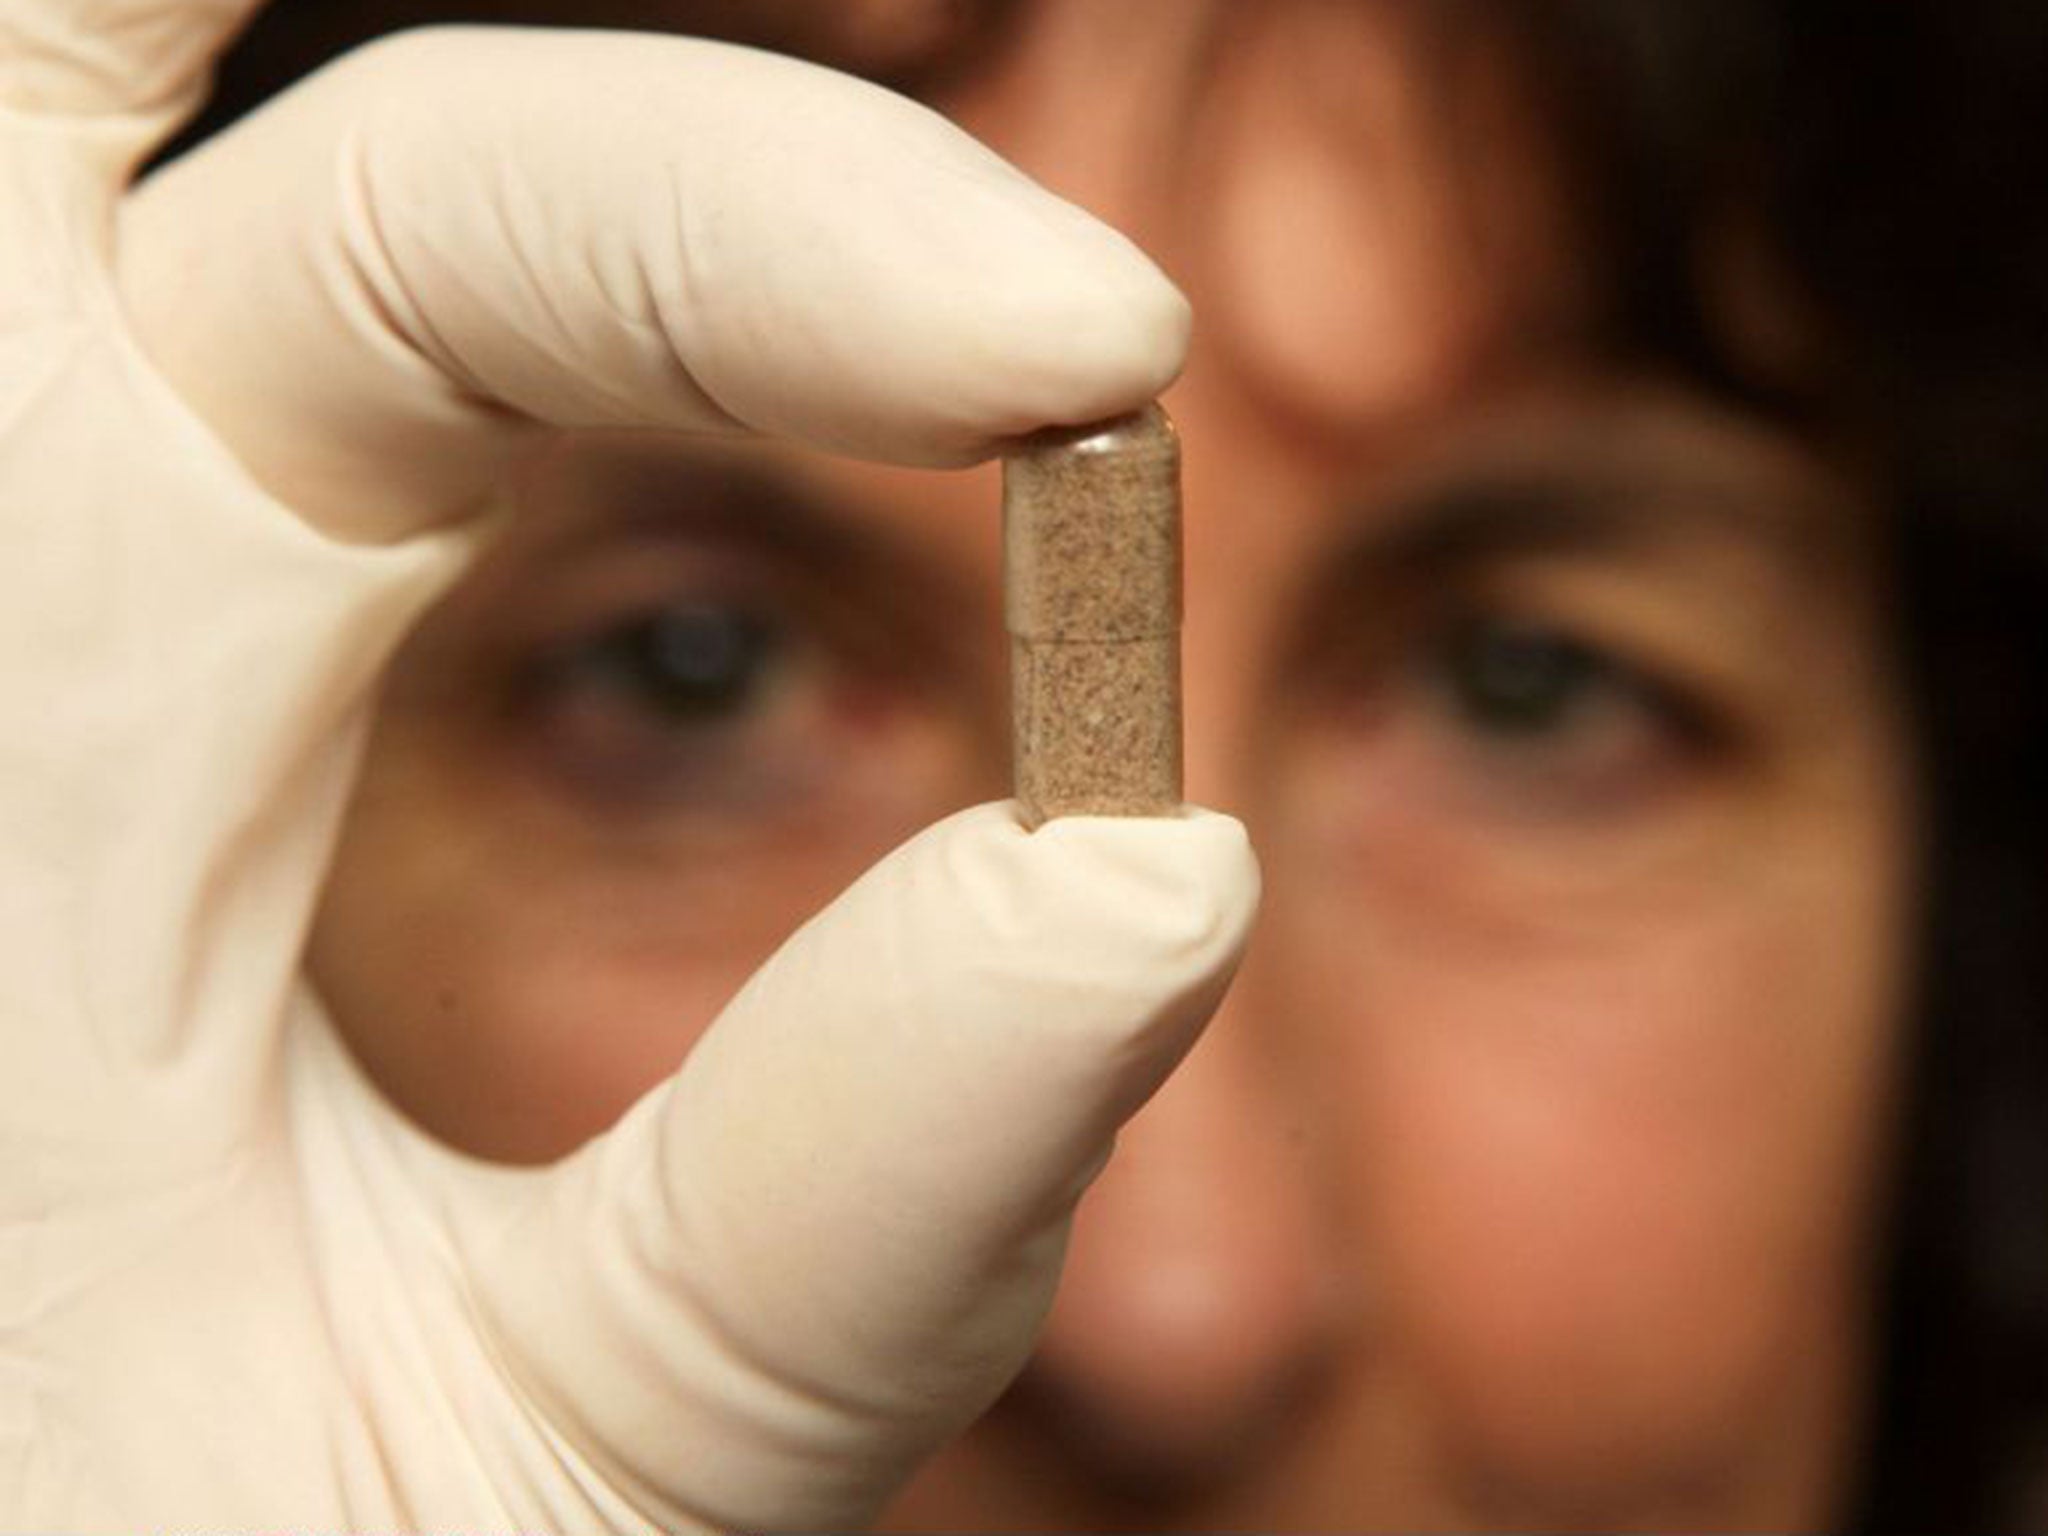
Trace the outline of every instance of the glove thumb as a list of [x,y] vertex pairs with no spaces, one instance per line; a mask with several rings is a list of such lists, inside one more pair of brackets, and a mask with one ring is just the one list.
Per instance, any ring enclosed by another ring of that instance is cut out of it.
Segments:
[[939,824],[897,851],[795,935],[722,1014],[679,1073],[608,1135],[550,1173],[514,1215],[465,1232],[466,1267],[511,1369],[558,1430],[655,1521],[698,1521],[724,1528],[839,1527],[869,1518],[914,1466],[986,1407],[1021,1367],[1050,1301],[1074,1203],[1107,1156],[1116,1132],[1186,1052],[1224,993],[1257,902],[1257,871],[1239,823],[1201,810],[1162,820],[1070,819],[1026,834],[1006,806],[983,806]]

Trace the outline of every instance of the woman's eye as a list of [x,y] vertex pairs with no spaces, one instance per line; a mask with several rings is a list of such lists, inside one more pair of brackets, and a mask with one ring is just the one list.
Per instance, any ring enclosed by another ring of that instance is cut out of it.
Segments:
[[677,723],[709,723],[736,715],[759,703],[786,648],[786,637],[759,614],[704,601],[672,604],[627,623],[586,643],[578,660],[594,683],[606,681]]
[[1480,619],[1459,624],[1442,640],[1440,652],[1432,660],[1437,682],[1454,708],[1477,730],[1508,737],[1531,738],[1558,731],[1625,684],[1616,671],[1602,656],[1574,639],[1540,625],[1500,619]]
[[1586,816],[1626,810],[1700,760],[1712,737],[1703,715],[1681,693],[1560,627],[1520,618],[1482,615],[1453,622],[1424,646],[1420,661],[1423,738],[1447,785],[1463,785],[1486,803],[1513,814]]
[[850,684],[844,666],[815,638],[771,609],[739,602],[684,597],[616,619],[554,646],[533,660],[521,696],[521,726],[549,773],[598,802],[629,805],[763,806],[810,790],[835,752],[839,696]]

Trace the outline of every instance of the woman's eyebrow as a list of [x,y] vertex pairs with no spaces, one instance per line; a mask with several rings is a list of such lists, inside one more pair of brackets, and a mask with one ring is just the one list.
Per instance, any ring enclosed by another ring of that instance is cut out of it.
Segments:
[[1354,514],[1340,561],[1355,570],[1444,576],[1516,558],[1572,555],[1681,557],[1689,547],[1745,545],[1771,560],[1803,567],[1840,548],[1839,516],[1818,504],[1811,495],[1794,496],[1782,481],[1764,480],[1745,488],[1731,475],[1704,477],[1532,472],[1443,482]]
[[797,469],[770,461],[740,461],[736,455],[708,454],[702,457],[665,455],[614,463],[602,498],[603,510],[572,536],[586,547],[640,540],[648,544],[711,540],[773,560],[846,594],[862,588],[892,592],[925,623],[963,629],[977,622],[990,600],[953,558],[929,547],[913,531],[871,514],[857,500],[818,486]]
[[674,458],[626,466],[606,495],[607,511],[586,530],[589,538],[641,537],[653,540],[711,535],[816,562],[889,552],[897,542],[886,529],[860,518],[792,473],[772,466]]

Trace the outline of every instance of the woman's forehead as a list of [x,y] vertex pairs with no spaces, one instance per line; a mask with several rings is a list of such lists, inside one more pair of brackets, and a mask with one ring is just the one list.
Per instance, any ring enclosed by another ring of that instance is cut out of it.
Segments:
[[1508,348],[1585,329],[1586,272],[1545,123],[1514,46],[1480,26],[1452,38],[1424,25],[1434,6],[1275,0],[1252,8],[1173,3],[1111,8],[1048,0],[1023,8],[1006,48],[944,92],[936,104],[1036,178],[1133,237],[1191,297],[1198,322],[1191,371],[1229,369],[1271,409],[1304,419],[1320,431],[1363,432],[1465,388]]

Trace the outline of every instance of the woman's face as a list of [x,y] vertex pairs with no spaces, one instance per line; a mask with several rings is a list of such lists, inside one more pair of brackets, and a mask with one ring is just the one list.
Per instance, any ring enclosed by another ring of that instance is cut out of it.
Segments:
[[[1872,1228],[1906,976],[1911,794],[1875,558],[1846,479],[1766,421],[1603,357],[1589,339],[1599,300],[1513,75],[1479,45],[1460,63],[1428,62],[1391,6],[1042,3],[1026,10],[1000,58],[939,103],[1034,175],[1134,234],[1190,293],[1199,322],[1192,364],[1168,398],[1186,445],[1188,793],[1245,819],[1264,860],[1269,900],[1243,974],[1204,1043],[1132,1127],[1080,1215],[1069,1269],[1041,1349],[1019,1387],[903,1495],[894,1522],[932,1528],[1780,1527],[1826,1522],[1855,1448]],[[994,480],[615,438],[565,443],[524,485],[525,514],[397,662],[313,950],[314,970],[352,1044],[397,1103],[452,1142],[494,1157],[546,1159],[592,1134],[671,1069],[750,969],[878,855],[945,811],[1006,793],[1005,682]]]

